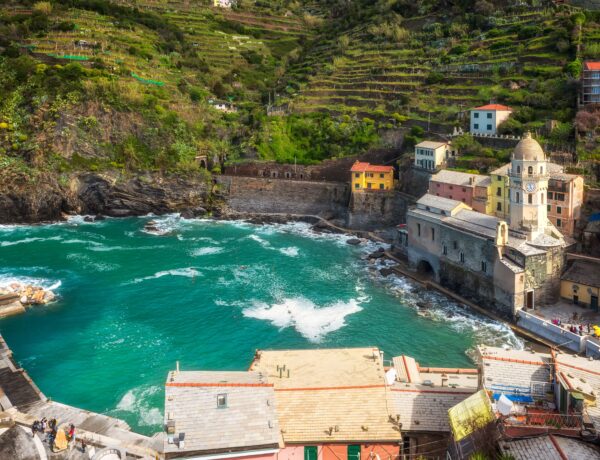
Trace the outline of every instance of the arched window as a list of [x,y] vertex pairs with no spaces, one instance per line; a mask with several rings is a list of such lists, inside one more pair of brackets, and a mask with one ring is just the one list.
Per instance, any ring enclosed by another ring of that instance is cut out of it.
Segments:
[[518,192],[516,192],[516,203],[519,203],[520,201],[520,193]]
[[528,204],[532,204],[533,198],[533,194],[528,194]]
[[544,193],[542,193],[544,192],[540,193],[541,204],[544,204]]
[[533,168],[534,167],[530,166],[528,168],[528,174],[531,175],[533,174]]
[[520,174],[521,171],[520,166],[517,166],[517,174]]
[[543,166],[540,166],[540,174],[543,174]]

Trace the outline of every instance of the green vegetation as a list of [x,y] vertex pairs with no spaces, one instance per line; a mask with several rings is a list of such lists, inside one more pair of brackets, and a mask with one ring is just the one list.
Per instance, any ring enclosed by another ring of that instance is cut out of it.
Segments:
[[[580,154],[590,159],[598,158],[597,128],[590,128],[591,113],[576,114],[577,80],[583,59],[600,57],[600,15],[538,1],[493,3],[483,0],[456,0],[413,2],[408,0],[348,1],[274,0],[268,2],[243,0],[232,10],[212,8],[207,0],[192,3],[187,0],[60,0],[47,1],[10,0],[0,13],[0,177],[33,177],[38,170],[68,173],[73,170],[142,169],[196,173],[195,155],[205,154],[229,161],[252,158],[309,163],[359,153],[378,144],[382,129],[404,129],[406,148],[428,136],[421,127],[429,124],[435,132],[451,132],[454,126],[467,124],[461,112],[491,100],[513,106],[515,115],[500,128],[502,133],[519,134],[528,129],[540,129],[547,119],[557,120],[557,127],[547,136],[550,143],[572,142],[574,120],[584,142],[580,142]],[[477,169],[505,161],[506,152],[493,152],[476,145],[464,145],[466,154],[458,168]],[[285,114],[268,118],[265,108],[269,104],[284,108]],[[223,100],[236,107],[234,112],[220,111],[217,106]]]

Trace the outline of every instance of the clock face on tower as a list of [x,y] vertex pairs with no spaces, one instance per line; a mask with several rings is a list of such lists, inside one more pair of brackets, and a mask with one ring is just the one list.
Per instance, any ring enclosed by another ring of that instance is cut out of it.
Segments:
[[527,183],[525,188],[528,193],[531,193],[535,191],[536,187],[535,183],[530,182],[528,183]]

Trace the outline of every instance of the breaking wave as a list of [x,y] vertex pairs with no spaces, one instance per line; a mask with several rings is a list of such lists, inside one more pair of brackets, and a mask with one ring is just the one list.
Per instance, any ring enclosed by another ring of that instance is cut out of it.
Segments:
[[116,406],[115,411],[120,412],[127,412],[135,415],[139,425],[144,426],[160,426],[163,421],[163,416],[160,409],[152,406],[148,400],[159,393],[162,387],[156,386],[140,386],[127,391]]
[[186,268],[175,269],[156,272],[155,274],[149,276],[138,278],[123,284],[135,284],[143,282],[149,280],[161,278],[167,276],[175,276],[193,278],[203,276],[201,272],[192,267],[188,267]]
[[310,342],[318,343],[328,334],[345,326],[345,317],[363,310],[354,298],[347,302],[339,301],[328,306],[320,307],[309,300],[304,298],[288,298],[279,303],[269,305],[263,302],[255,302],[254,306],[243,311],[244,316],[257,319],[269,321],[275,326],[281,329],[292,327]]
[[204,248],[199,248],[192,251],[191,254],[193,256],[200,256],[216,254],[223,252],[224,248],[220,247],[202,247]]

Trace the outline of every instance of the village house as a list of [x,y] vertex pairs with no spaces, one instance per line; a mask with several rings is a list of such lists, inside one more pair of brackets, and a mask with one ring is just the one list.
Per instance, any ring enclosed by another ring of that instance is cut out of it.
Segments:
[[230,372],[182,371],[177,370],[169,372],[165,386],[165,424],[167,431],[163,444],[166,459],[179,459],[205,457],[210,456],[211,459],[228,458],[249,458],[253,460],[274,460],[280,448],[280,432],[275,409],[275,397],[273,384],[266,381],[265,377],[256,372]]
[[414,165],[419,168],[425,169],[430,171],[434,171],[445,165],[448,159],[456,156],[457,152],[452,147],[451,143],[446,142],[424,141],[415,146],[415,160]]
[[583,69],[581,77],[582,83],[581,88],[582,86],[581,100],[582,104],[600,103],[600,62],[596,61],[588,61],[583,64]]
[[226,8],[231,8],[237,4],[236,0],[213,0],[213,7]]
[[450,428],[448,416],[448,410],[473,394],[478,388],[478,371],[474,369],[430,368],[422,367],[411,357],[402,355],[392,358],[392,367],[387,371],[388,383],[392,381],[388,394],[393,412],[399,414],[402,433],[402,454],[410,458],[421,456],[428,458],[444,458],[450,439]]
[[561,288],[560,293],[562,298],[571,301],[573,304],[588,307],[597,312],[599,308],[600,288],[600,263],[594,261],[584,260],[574,260],[570,266],[561,277]]
[[509,118],[512,113],[512,109],[507,106],[499,104],[489,104],[471,109],[470,114],[470,133],[476,135],[496,135],[499,125],[507,119]]
[[184,458],[270,460],[394,460],[422,455],[444,457],[450,438],[447,411],[478,390],[478,369],[423,368],[410,356],[399,356],[384,362],[382,351],[375,347],[360,348],[297,350],[271,350],[257,351],[248,370],[240,372],[171,371],[168,375],[165,394],[165,424],[167,435],[164,444],[166,458]]
[[568,245],[561,233],[548,221],[546,200],[549,176],[545,156],[541,146],[527,133],[515,148],[508,174],[510,178],[509,205],[510,211],[509,222],[473,211],[471,207],[462,202],[429,194],[424,195],[407,214],[407,238],[400,243],[404,245],[410,263],[421,270],[429,272],[437,282],[466,296],[485,301],[487,305],[498,310],[507,316],[514,316],[520,308],[533,308],[538,303],[542,305],[555,301],[558,297],[565,250]]
[[394,168],[391,166],[373,165],[367,162],[362,162],[356,161],[351,168],[351,172],[352,192],[378,190],[392,190],[394,187]]
[[580,220],[584,196],[584,182],[583,177],[577,175],[561,173],[551,173],[548,185],[548,218],[557,228],[563,235],[573,237],[576,231],[579,218]]
[[447,198],[465,203],[474,210],[486,214],[491,214],[492,209],[491,190],[491,177],[448,170],[442,170],[431,177],[429,184],[429,194]]

